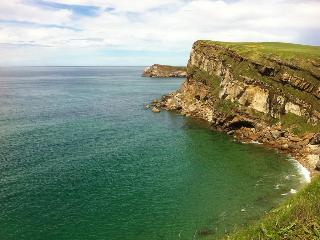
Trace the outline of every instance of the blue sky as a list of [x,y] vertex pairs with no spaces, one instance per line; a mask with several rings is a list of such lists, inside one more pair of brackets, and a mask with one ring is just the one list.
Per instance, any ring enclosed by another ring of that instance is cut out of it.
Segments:
[[320,1],[314,0],[271,0],[267,1],[253,0],[86,0],[3,0],[0,4],[0,47],[1,55],[0,66],[13,65],[137,65],[149,65],[155,63],[178,65],[185,65],[193,42],[199,39],[208,39],[226,41],[279,41],[305,44],[320,45]]

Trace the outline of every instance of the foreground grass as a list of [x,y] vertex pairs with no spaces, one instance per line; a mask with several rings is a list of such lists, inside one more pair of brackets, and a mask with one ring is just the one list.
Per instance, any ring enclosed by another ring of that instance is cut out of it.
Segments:
[[270,240],[268,239],[281,240],[285,239],[292,240],[311,240],[320,239],[320,177],[318,176],[306,187],[279,207],[269,213],[259,222],[246,229],[244,229],[234,233],[230,236],[224,238],[224,239],[235,240]]

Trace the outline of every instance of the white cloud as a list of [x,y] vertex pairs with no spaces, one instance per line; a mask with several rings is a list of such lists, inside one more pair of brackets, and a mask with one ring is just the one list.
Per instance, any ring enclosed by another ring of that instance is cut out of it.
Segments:
[[[69,50],[81,52],[80,57],[90,54],[94,51],[125,49],[130,50],[153,51],[171,51],[175,53],[190,50],[192,42],[198,39],[210,39],[226,41],[280,41],[302,43],[320,43],[320,39],[311,39],[312,34],[320,30],[319,18],[320,2],[309,0],[281,0],[257,1],[245,0],[231,1],[195,0],[191,1],[175,0],[137,0],[133,1],[121,0],[50,0],[59,3],[89,6],[97,6],[102,10],[95,16],[89,16],[75,17],[70,10],[53,8],[44,8],[38,5],[32,5],[16,0],[0,3],[0,20],[11,20],[32,22],[39,25],[20,25],[0,23],[0,43],[9,43],[15,45],[28,44],[51,47],[41,49],[41,54],[48,56],[54,52],[55,56]],[[13,51],[19,51],[19,63],[23,57],[21,47],[13,48],[5,51],[14,62],[15,55]],[[70,28],[47,27],[43,24],[59,25]],[[107,8],[115,8],[111,11],[102,11]],[[72,28],[80,29],[80,31],[72,30]]]
[[0,20],[9,21],[14,21],[29,22],[41,24],[53,24],[57,25],[64,24],[70,21],[71,13],[70,11],[65,9],[55,10],[41,9],[37,7],[27,4],[20,0],[5,0],[0,2]]
[[66,4],[80,5],[87,6],[94,6],[104,8],[116,8],[114,9],[118,11],[137,12],[142,12],[147,10],[164,6],[169,5],[174,6],[172,5],[181,4],[185,1],[181,0],[68,0],[70,1],[62,0],[51,0],[51,2]]

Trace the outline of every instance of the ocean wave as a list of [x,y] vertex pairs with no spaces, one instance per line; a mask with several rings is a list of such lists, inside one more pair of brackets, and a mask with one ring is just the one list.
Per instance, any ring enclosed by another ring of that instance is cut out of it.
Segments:
[[311,176],[309,171],[300,163],[295,159],[294,158],[290,156],[289,159],[291,161],[298,171],[302,178],[302,182],[305,182],[310,183],[311,181]]

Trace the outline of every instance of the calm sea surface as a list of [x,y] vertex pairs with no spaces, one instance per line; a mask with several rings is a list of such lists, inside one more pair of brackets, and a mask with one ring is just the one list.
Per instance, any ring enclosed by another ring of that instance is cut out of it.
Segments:
[[62,67],[38,67],[26,68],[0,68],[0,239],[9,240],[42,240],[105,239],[109,240],[202,239],[199,235],[210,232],[216,236],[257,219],[265,212],[286,198],[284,194],[301,187],[301,177],[293,163],[285,156],[259,146],[237,143],[224,134],[210,131],[205,125],[175,114],[163,111],[158,115],[144,108],[144,104],[178,88],[183,79],[153,79],[140,77],[143,67]]

